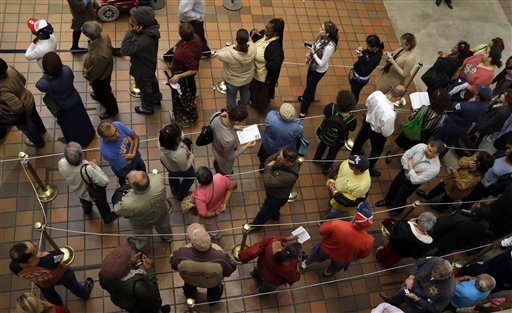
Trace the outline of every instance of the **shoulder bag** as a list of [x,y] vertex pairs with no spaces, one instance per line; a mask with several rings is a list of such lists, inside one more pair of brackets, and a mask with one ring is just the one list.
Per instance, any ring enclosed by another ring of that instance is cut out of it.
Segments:
[[[51,113],[54,117],[58,117],[60,114],[61,109],[59,105],[57,103],[54,98],[47,93],[46,92],[43,98],[43,101]],[[51,82],[48,80],[51,92],[53,93],[53,90]]]
[[82,180],[86,183],[88,192],[90,197],[93,199],[97,199],[98,196],[100,192],[99,190],[101,187],[96,185],[92,180],[92,179],[89,174],[88,175],[87,168],[88,164],[85,164],[81,166],[80,170],[80,174],[82,178]]
[[196,141],[196,145],[199,146],[204,146],[213,143],[213,130],[211,127],[211,122],[216,118],[222,114],[222,112],[216,112],[210,120],[208,125],[203,126],[200,133],[197,138]]
[[413,119],[402,123],[400,125],[402,132],[407,138],[413,141],[415,141],[420,140],[421,132],[423,124],[424,117],[428,109],[428,107],[426,106],[422,106]]

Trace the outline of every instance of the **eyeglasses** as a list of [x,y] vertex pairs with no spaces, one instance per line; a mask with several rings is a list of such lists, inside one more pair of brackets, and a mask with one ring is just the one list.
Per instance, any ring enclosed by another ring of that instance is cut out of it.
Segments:
[[105,134],[105,138],[111,138],[115,137],[118,132],[118,130],[116,127],[115,130],[113,134],[109,136],[106,136]]

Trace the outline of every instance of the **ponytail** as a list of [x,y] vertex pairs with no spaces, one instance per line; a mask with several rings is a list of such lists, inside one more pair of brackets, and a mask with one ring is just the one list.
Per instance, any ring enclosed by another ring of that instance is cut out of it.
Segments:
[[237,32],[236,37],[237,47],[237,51],[245,53],[249,52],[248,51],[249,46],[248,45],[249,38],[249,34],[247,30],[245,29],[239,29]]

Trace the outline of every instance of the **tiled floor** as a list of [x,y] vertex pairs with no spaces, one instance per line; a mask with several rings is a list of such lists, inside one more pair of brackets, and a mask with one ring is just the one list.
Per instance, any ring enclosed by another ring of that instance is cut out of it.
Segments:
[[[111,225],[102,224],[98,212],[92,218],[84,217],[77,198],[70,193],[56,166],[65,145],[56,141],[61,133],[49,111],[41,104],[41,93],[33,86],[42,74],[37,64],[25,60],[23,53],[1,53],[1,57],[27,77],[28,87],[34,94],[39,111],[48,129],[45,147],[37,150],[24,145],[21,133],[12,127],[0,146],[1,163],[0,214],[0,312],[12,312],[15,299],[21,293],[31,288],[29,284],[11,275],[8,269],[8,250],[16,241],[39,240],[40,235],[31,228],[34,222],[43,220],[43,215],[28,179],[17,161],[7,161],[23,150],[31,156],[56,155],[30,160],[42,180],[53,184],[59,189],[59,196],[46,206],[47,226],[80,232],[103,233],[103,235],[75,233],[53,230],[49,233],[60,244],[69,244],[76,250],[76,258],[73,265],[80,280],[88,276],[96,278],[102,258],[112,248],[125,241],[117,235],[131,233],[128,220],[120,219]],[[331,18],[340,28],[340,45],[330,61],[333,65],[318,87],[317,100],[310,110],[311,117],[320,114],[324,105],[332,101],[340,88],[348,88],[347,73],[355,58],[355,47],[363,44],[366,34],[375,33],[392,46],[396,45],[397,40],[381,1],[340,1],[258,0],[244,1],[244,7],[239,11],[232,12],[224,9],[220,0],[206,2],[206,31],[211,49],[220,48],[228,41],[232,42],[237,28],[263,28],[266,21],[276,16],[285,18],[286,24],[284,37],[286,62],[281,73],[274,108],[284,101],[298,105],[296,98],[304,89],[305,75],[303,41],[313,41],[321,22]],[[226,279],[226,301],[213,307],[199,306],[199,311],[226,312],[366,312],[381,302],[377,293],[382,290],[393,290],[404,278],[404,270],[384,271],[374,262],[373,255],[351,265],[349,271],[328,279],[320,275],[321,265],[315,265],[292,288],[282,287],[278,295],[256,296],[255,284],[249,275],[250,265],[241,265],[232,276]],[[61,50],[71,47],[70,13],[64,0],[0,0],[0,49],[26,49],[32,37],[25,24],[28,17],[45,18],[53,25]],[[282,208],[281,227],[267,227],[266,231],[250,235],[250,242],[255,242],[264,234],[287,234],[302,223],[314,237],[304,245],[307,253],[319,237],[316,222],[327,209],[327,194],[324,177],[318,166],[306,162],[302,167],[298,186],[299,200]],[[119,120],[133,128],[142,139],[140,150],[149,168],[162,170],[155,141],[159,129],[169,121],[170,91],[161,83],[164,98],[161,111],[150,118],[132,113],[139,100],[128,95],[127,91],[130,81],[128,58],[117,58],[112,84],[120,106]],[[229,213],[223,216],[219,225],[221,229],[237,228],[225,232],[220,244],[226,251],[241,240],[241,226],[255,216],[265,195],[261,176],[255,172],[235,177],[240,187],[231,199]],[[185,243],[184,232],[191,219],[175,209],[171,216],[175,236],[172,245],[155,242],[153,251],[163,303],[171,304],[172,312],[184,312],[186,308],[179,275],[171,270],[168,261],[169,253]],[[198,132],[205,118],[225,105],[225,97],[212,87],[217,83],[222,64],[218,59],[202,60],[198,77],[200,95],[198,101],[200,120],[197,126],[185,129],[185,133]],[[60,289],[62,295],[67,295],[67,304],[73,313],[90,312],[114,312],[118,310],[97,283],[89,300],[82,301]],[[156,14],[161,27],[160,53],[164,52],[178,41],[177,1],[167,1],[167,6]],[[81,75],[83,57],[61,52],[62,61],[75,71],[75,86],[81,94],[94,125],[98,124],[99,105],[89,97],[90,88]],[[382,198],[399,165],[398,158],[388,166],[379,161],[377,168],[383,172],[382,176],[374,180],[368,201],[372,203]],[[115,45],[119,45],[127,28],[128,14],[123,14],[117,22],[102,24]],[[238,157],[235,173],[252,171],[257,165],[258,146]],[[212,165],[211,148],[195,147],[196,165]],[[307,138],[316,146],[315,128],[321,123],[319,118],[304,119]],[[379,221],[386,215],[380,214],[370,231],[376,237],[375,248],[383,242]],[[86,154],[87,159],[101,160],[96,139]],[[264,122],[264,117],[251,110],[247,124]],[[109,193],[115,188],[115,179],[106,162],[101,162],[104,170],[112,176]],[[373,84],[363,90],[362,99],[372,92]],[[158,75],[163,80],[164,64],[160,63]],[[349,154],[344,150],[337,157],[344,158]],[[404,260],[399,264],[409,264],[412,260]]]

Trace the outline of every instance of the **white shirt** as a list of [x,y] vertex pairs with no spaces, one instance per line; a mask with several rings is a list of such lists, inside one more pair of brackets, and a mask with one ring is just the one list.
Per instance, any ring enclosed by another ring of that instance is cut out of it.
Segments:
[[108,185],[109,181],[108,177],[102,170],[99,166],[91,164],[87,161],[83,160],[81,165],[75,166],[70,165],[65,158],[61,158],[63,159],[59,160],[58,167],[60,172],[65,179],[69,187],[70,191],[74,193],[81,199],[90,201],[94,200],[89,196],[87,185],[83,180],[80,173],[80,168],[85,164],[89,164],[86,168],[87,172],[95,184],[103,187]]
[[33,41],[27,49],[25,56],[27,60],[36,60],[40,68],[43,69],[42,64],[42,59],[46,53],[56,51],[57,45],[57,41],[54,35],[52,34],[49,39],[44,40],[40,40],[34,44]]
[[[440,162],[438,156],[431,159],[427,158],[425,154],[426,144],[420,143],[405,152],[401,159],[402,166],[407,172],[406,176],[412,184],[419,185],[427,182],[438,175],[440,170]],[[413,169],[408,170],[408,160],[412,158],[413,164]]]
[[367,115],[365,120],[371,125],[371,129],[377,133],[381,133],[384,137],[388,137],[393,134],[394,128],[394,124],[396,117],[396,112],[394,111],[392,102],[380,91],[375,91],[367,98],[366,105],[368,109]]
[[204,5],[204,0],[179,0],[179,18],[181,22],[204,21],[205,10]]

